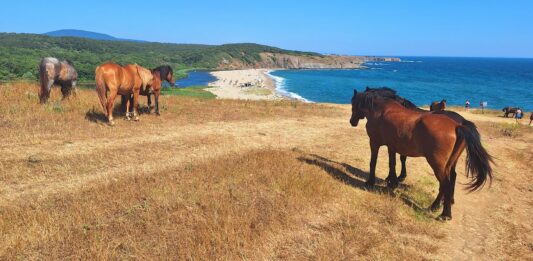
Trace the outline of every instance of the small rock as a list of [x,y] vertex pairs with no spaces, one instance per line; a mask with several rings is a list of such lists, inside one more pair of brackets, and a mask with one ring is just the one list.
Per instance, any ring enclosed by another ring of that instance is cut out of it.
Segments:
[[30,157],[29,155],[28,162],[33,163],[38,163],[42,162],[42,158],[38,155],[31,155]]

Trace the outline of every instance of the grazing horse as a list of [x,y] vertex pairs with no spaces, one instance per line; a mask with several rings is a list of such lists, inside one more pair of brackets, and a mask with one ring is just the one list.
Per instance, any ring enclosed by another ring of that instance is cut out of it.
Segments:
[[72,63],[68,60],[59,61],[57,58],[47,57],[43,58],[39,64],[39,69],[40,89],[39,93],[40,103],[46,103],[50,95],[51,87],[55,84],[61,86],[61,91],[64,99],[70,96],[73,90],[75,91],[78,75],[76,70]]
[[530,121],[529,125],[531,126],[531,125],[533,121],[533,112],[532,112],[530,117]]
[[[152,75],[154,80],[152,84],[147,88],[145,90],[141,90],[139,94],[147,97],[149,111],[151,111],[151,105],[152,103],[151,98],[152,93],[155,98],[155,111],[156,115],[160,116],[159,105],[159,98],[161,91],[163,82],[166,81],[171,85],[174,86],[175,82],[173,79],[173,71],[171,67],[167,65],[163,65],[151,70]],[[123,95],[122,100],[124,106],[125,101],[128,97]]]
[[[432,211],[437,209],[444,197],[444,206],[443,211],[439,218],[443,220],[451,220],[451,202],[454,192],[451,180],[456,174],[455,169],[459,157],[466,147],[467,153],[466,164],[468,177],[471,172],[473,180],[469,184],[469,189],[473,191],[482,187],[488,179],[492,179],[491,157],[481,144],[480,137],[473,122],[465,121],[462,126],[446,115],[421,112],[409,109],[393,99],[382,96],[367,88],[366,92],[358,93],[355,89],[352,99],[352,115],[350,121],[351,125],[356,127],[360,119],[367,119],[366,129],[370,140],[371,157],[370,166],[370,172],[367,184],[371,186],[375,185],[375,170],[379,148],[384,145],[388,147],[389,157],[389,184],[397,184],[395,169],[396,161],[396,153],[411,157],[424,157],[432,168],[440,186],[438,194],[431,207]],[[382,88],[391,93],[396,93],[392,89]]]
[[[102,106],[110,125],[114,125],[113,116],[112,114],[114,102],[117,95],[133,95],[134,118],[135,122],[139,120],[137,106],[139,94],[140,91],[146,89],[148,86],[153,84],[153,78],[150,71],[136,64],[129,64],[123,67],[117,64],[111,62],[107,62],[97,67],[95,72],[96,90]],[[129,120],[129,109],[126,113],[126,116]]]
[[504,111],[504,117],[508,118],[509,116],[509,114],[513,114],[512,118],[514,118],[515,115],[517,110],[520,108],[517,107],[504,107],[502,110],[503,113]]
[[435,101],[431,103],[430,108],[430,110],[431,112],[436,111],[444,111],[446,107],[447,101],[443,99],[439,102]]

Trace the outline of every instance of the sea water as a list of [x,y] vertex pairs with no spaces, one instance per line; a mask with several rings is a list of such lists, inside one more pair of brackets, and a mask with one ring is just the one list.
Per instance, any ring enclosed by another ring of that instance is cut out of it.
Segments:
[[403,62],[371,62],[363,64],[368,69],[346,70],[280,70],[269,72],[276,82],[280,93],[290,97],[312,102],[349,103],[354,89],[361,91],[367,86],[374,87],[386,86],[397,90],[398,94],[410,100],[419,106],[427,105],[431,102],[446,99],[449,105],[455,105],[464,106],[466,100],[470,101],[472,107],[477,107],[481,101],[487,102],[488,107],[494,109],[500,109],[507,106],[520,107],[528,111],[533,110],[533,59],[507,58],[461,58],[439,57],[401,57]]

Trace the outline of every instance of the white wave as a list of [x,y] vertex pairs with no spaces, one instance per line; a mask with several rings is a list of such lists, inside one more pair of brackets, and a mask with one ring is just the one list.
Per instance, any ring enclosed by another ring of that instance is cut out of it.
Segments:
[[268,71],[266,74],[273,79],[276,85],[276,91],[283,96],[298,100],[309,103],[313,103],[314,102],[303,97],[296,93],[291,92],[287,90],[286,89],[286,79],[281,77],[277,76],[271,74],[272,71]]

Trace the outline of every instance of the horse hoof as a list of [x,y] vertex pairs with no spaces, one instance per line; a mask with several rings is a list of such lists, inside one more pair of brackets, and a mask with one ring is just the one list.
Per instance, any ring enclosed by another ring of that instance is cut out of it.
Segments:
[[109,121],[108,124],[110,126],[114,126],[115,125],[114,121]]
[[395,181],[390,181],[390,179],[387,183],[387,186],[392,189],[394,189],[398,187],[399,186],[399,182],[397,180]]
[[371,180],[367,181],[366,180],[365,185],[368,187],[373,187],[375,185],[375,181],[369,181]]
[[134,117],[134,121],[139,121],[139,117]]
[[399,176],[398,179],[399,182],[404,182],[406,178],[406,176]]
[[155,116],[160,116],[160,113],[158,112],[154,113],[157,115]]
[[453,218],[451,216],[441,215],[437,218],[437,220],[442,221],[449,221]]

